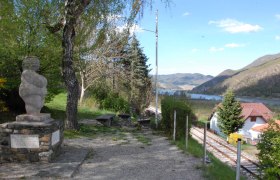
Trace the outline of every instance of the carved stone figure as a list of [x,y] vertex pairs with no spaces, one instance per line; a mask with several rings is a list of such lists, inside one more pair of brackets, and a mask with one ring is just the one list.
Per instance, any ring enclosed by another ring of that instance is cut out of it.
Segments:
[[19,89],[19,94],[24,101],[27,114],[40,114],[41,108],[42,108],[44,104],[44,100],[47,93],[47,88],[46,90],[47,82],[47,81],[45,77],[35,72],[39,70],[40,64],[39,59],[36,57],[28,57],[24,59],[22,64],[23,70],[21,77],[21,83]]

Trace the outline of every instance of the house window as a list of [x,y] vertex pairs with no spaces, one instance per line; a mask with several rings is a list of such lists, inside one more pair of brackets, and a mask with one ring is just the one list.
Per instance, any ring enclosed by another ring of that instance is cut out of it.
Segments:
[[251,117],[251,122],[256,122],[256,117]]

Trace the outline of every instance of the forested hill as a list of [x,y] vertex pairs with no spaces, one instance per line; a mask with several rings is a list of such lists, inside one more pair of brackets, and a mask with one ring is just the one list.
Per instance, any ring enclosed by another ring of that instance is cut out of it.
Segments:
[[268,55],[261,57],[254,61],[250,64],[239,70],[226,70],[224,71],[214,78],[196,87],[192,91],[192,93],[217,94],[223,94],[228,89],[232,89],[237,95],[242,96],[247,96],[270,97],[280,97],[280,54],[273,55]]
[[[193,73],[175,73],[177,74],[162,75],[158,75],[158,83],[160,88],[167,89],[187,90],[190,90],[195,87],[203,83],[212,79],[213,77],[213,76],[196,73],[192,74]],[[154,77],[153,75],[153,79],[154,81]]]

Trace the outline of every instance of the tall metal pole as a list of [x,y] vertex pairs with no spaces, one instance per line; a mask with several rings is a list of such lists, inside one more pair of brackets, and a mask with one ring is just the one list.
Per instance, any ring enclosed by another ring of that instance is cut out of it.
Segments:
[[188,114],[186,117],[186,130],[185,133],[186,131],[185,137],[186,135],[185,139],[185,141],[186,151],[188,148],[188,132],[189,134],[188,129]]
[[204,150],[204,155],[203,160],[203,164],[206,165],[206,157],[207,159],[206,155],[207,157],[206,150],[206,143],[207,129],[207,123],[205,123],[204,130],[204,139],[203,143],[204,145],[203,144]]
[[173,141],[177,140],[176,139],[176,110],[174,110],[174,123],[173,136]]
[[241,152],[241,140],[242,139],[238,138],[237,151],[237,158],[236,173],[236,180],[240,180],[240,166]]
[[158,90],[157,86],[158,72],[158,9],[156,12],[156,29],[155,33],[156,39],[156,68],[155,81],[155,85],[156,101],[156,109],[155,116],[156,128],[158,128]]

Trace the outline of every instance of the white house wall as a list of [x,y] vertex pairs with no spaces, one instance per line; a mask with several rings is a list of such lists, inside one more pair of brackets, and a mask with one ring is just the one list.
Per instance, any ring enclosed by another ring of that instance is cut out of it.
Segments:
[[266,124],[266,123],[262,117],[257,117],[255,122],[251,122],[250,116],[249,118],[247,118],[242,128],[242,129],[239,130],[239,133],[244,135],[245,137],[253,139],[256,138],[257,134],[252,131],[251,128],[264,124]]
[[[266,123],[263,119],[262,117],[257,117],[255,122],[251,122],[251,121],[250,117],[246,119],[242,128],[240,129],[239,129],[238,133],[243,135],[243,137],[249,138],[253,140],[253,139],[257,139],[260,133],[256,132],[250,129],[256,126],[258,126]],[[217,113],[214,113],[214,114],[210,120],[210,129],[216,132],[217,134],[222,135],[223,135],[218,126],[218,117]]]
[[211,119],[210,120],[210,129],[214,131],[218,134],[221,134],[221,132],[218,126],[218,116],[216,112],[215,112]]

